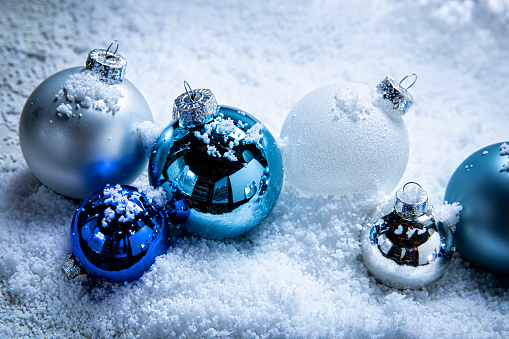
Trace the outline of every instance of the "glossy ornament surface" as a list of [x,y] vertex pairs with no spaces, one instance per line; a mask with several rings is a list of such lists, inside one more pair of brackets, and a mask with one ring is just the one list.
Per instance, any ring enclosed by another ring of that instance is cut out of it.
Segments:
[[406,90],[414,84],[404,88],[388,77],[377,86],[346,82],[322,87],[308,94],[298,102],[288,115],[282,128],[281,137],[285,146],[282,150],[286,179],[291,186],[301,193],[307,195],[332,195],[373,194],[379,191],[390,192],[402,177],[408,161],[409,151],[409,137],[402,117],[413,103],[413,98]]
[[[106,187],[92,194],[82,202],[74,216],[71,227],[71,241],[73,254],[77,264],[93,277],[108,282],[119,283],[138,279],[153,263],[156,257],[165,253],[169,245],[169,228],[166,217],[161,207],[144,193],[131,186],[123,185],[118,185]],[[71,267],[63,267],[70,278],[75,278],[78,274],[71,276],[68,272]]]
[[281,191],[283,178],[283,171],[281,158],[275,139],[262,123],[248,113],[233,107],[217,105],[216,99],[209,89],[189,89],[175,100],[174,111],[175,120],[163,131],[156,143],[149,164],[149,178],[152,185],[163,179],[172,179],[180,186],[187,196],[191,215],[181,224],[187,231],[194,235],[210,239],[224,239],[238,236],[248,231],[265,219],[273,207]]
[[19,141],[26,162],[33,174],[45,185],[58,193],[72,198],[83,199],[93,192],[109,184],[127,184],[133,182],[143,170],[147,163],[143,143],[136,131],[136,126],[143,121],[153,121],[151,111],[144,97],[133,84],[124,78],[126,62],[122,56],[113,52],[102,50],[92,50],[89,55],[86,67],[75,67],[54,74],[41,83],[29,96],[22,110],[19,127]]
[[376,279],[389,286],[402,289],[413,289],[420,288],[438,279],[445,273],[453,254],[453,237],[449,227],[440,222],[436,222],[428,205],[428,196],[417,183],[408,183],[397,191],[395,202],[389,202],[375,211],[368,219],[367,225],[361,235],[362,257],[365,266]]
[[444,200],[450,203],[457,202],[463,207],[454,235],[455,246],[465,257],[478,266],[490,272],[505,275],[509,274],[509,141],[502,143],[492,144],[477,151],[472,154],[460,164],[453,174],[448,184],[445,195]]

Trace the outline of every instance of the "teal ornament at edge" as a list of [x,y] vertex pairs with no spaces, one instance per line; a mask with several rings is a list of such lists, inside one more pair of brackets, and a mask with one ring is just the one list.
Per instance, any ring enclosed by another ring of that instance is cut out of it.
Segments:
[[449,203],[457,202],[463,206],[454,236],[455,246],[466,258],[476,265],[490,272],[503,275],[509,275],[509,141],[504,143],[496,143],[478,150],[461,163],[452,176],[447,187],[444,200]]

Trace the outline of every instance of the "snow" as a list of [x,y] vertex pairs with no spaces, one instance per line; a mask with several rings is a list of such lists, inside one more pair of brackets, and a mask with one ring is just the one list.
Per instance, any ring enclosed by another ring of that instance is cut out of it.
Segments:
[[[251,2],[225,1],[148,2],[130,1],[93,2],[72,0],[31,2],[8,0],[0,2],[0,103],[0,337],[90,337],[94,338],[215,337],[266,337],[335,338],[394,337],[509,338],[509,279],[484,272],[456,254],[444,277],[422,289],[400,291],[377,283],[360,260],[359,236],[367,216],[383,197],[302,197],[287,185],[269,218],[244,237],[227,241],[212,241],[184,236],[178,229],[172,231],[172,246],[139,281],[123,285],[100,284],[90,287],[70,283],[60,267],[70,251],[70,223],[80,201],[65,198],[42,186],[27,168],[17,142],[18,116],[30,92],[44,79],[62,69],[84,65],[89,50],[106,47],[117,38],[120,42],[119,51],[130,63],[126,77],[145,95],[160,130],[170,122],[172,102],[182,91],[182,80],[211,89],[222,104],[238,107],[256,116],[277,138],[287,114],[304,95],[324,85],[341,81],[369,84],[391,76],[398,80],[413,72],[420,78],[409,91],[416,101],[404,118],[410,138],[409,163],[398,187],[411,180],[420,183],[438,215],[449,178],[460,163],[473,152],[485,146],[507,140],[509,98],[507,94],[509,1],[500,0],[478,1],[441,0],[399,1],[255,1]],[[149,183],[145,172],[134,184],[139,187]],[[446,217],[454,222],[455,211],[444,206]]]
[[[68,80],[65,81],[64,86],[56,95],[55,98],[59,99],[65,96],[68,101],[76,104],[77,107],[92,108],[107,112],[116,113],[120,108],[118,102],[123,96],[122,92],[114,86],[100,80],[100,74],[87,70],[82,72],[70,75]],[[57,107],[57,113],[64,114],[70,117],[72,113],[72,105],[63,103]]]
[[146,153],[146,157],[149,158],[151,153],[152,153],[152,149],[163,129],[162,126],[157,125],[151,121],[147,120],[139,123],[136,127],[136,132],[140,138]]

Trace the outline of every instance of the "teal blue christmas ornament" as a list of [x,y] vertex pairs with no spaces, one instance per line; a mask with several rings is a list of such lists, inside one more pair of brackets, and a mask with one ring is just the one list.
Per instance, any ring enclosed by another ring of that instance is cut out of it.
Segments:
[[505,275],[509,274],[509,142],[491,144],[475,152],[459,165],[453,174],[448,184],[445,195],[444,200],[450,203],[457,202],[463,206],[454,236],[455,245],[460,252],[474,264],[491,272]]
[[156,257],[165,253],[169,245],[169,225],[165,211],[169,211],[170,220],[174,222],[185,219],[187,204],[177,186],[164,182],[166,186],[170,185],[173,189],[169,191],[171,195],[166,193],[162,187],[154,189],[150,187],[139,189],[125,185],[108,186],[92,194],[80,205],[75,214],[71,226],[71,235],[72,253],[62,267],[70,279],[79,282],[84,282],[91,276],[104,281],[115,283],[128,282],[138,279],[153,263]]
[[192,89],[185,82],[186,92],[175,100],[173,111],[174,120],[162,133],[156,142],[149,163],[149,177],[151,184],[156,184],[159,180],[168,179],[175,181],[181,188],[187,197],[190,211],[189,217],[181,224],[190,234],[210,239],[224,239],[238,236],[252,229],[266,218],[272,209],[281,191],[283,179],[283,169],[281,157],[275,139],[265,126],[251,115],[242,110],[233,107],[218,105],[212,92],[207,89]]

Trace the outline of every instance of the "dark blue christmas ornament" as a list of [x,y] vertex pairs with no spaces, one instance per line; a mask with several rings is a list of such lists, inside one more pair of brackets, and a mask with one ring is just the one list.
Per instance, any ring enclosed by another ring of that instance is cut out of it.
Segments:
[[505,275],[509,274],[509,142],[492,144],[477,151],[468,157],[456,170],[449,181],[444,199],[448,203],[458,202],[463,206],[454,236],[455,246],[465,257],[475,264],[491,272]]
[[281,157],[275,139],[263,124],[249,114],[236,108],[218,105],[212,92],[207,89],[198,89],[192,90],[186,82],[186,92],[175,100],[173,111],[174,120],[161,134],[154,147],[149,163],[149,176],[151,184],[155,184],[162,179],[173,179],[182,189],[188,198],[190,215],[181,225],[191,234],[210,239],[225,239],[241,235],[258,225],[271,211],[281,191],[283,179],[283,169]]
[[87,273],[96,278],[105,281],[115,283],[128,282],[138,279],[153,263],[156,257],[165,253],[169,245],[169,227],[165,211],[166,210],[173,221],[184,220],[186,215],[187,204],[177,186],[173,186],[171,182],[162,182],[163,185],[173,187],[171,197],[165,190],[149,188],[139,190],[133,187],[125,185],[109,186],[94,193],[84,200],[75,213],[71,227],[71,241],[73,253],[63,265],[63,269],[72,280],[82,282],[89,279]]

